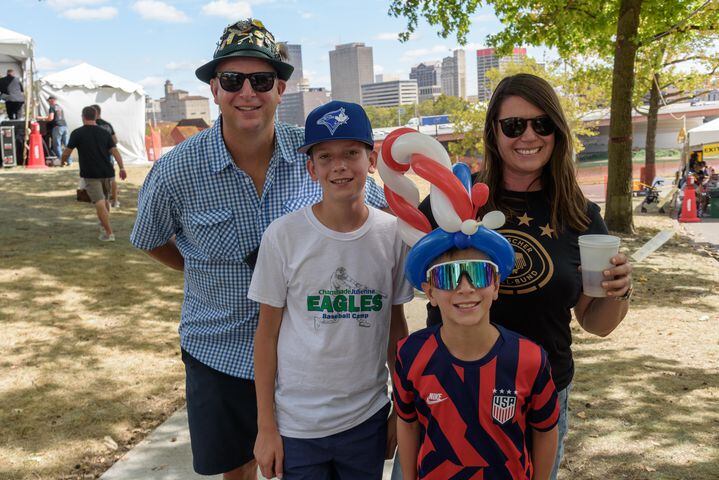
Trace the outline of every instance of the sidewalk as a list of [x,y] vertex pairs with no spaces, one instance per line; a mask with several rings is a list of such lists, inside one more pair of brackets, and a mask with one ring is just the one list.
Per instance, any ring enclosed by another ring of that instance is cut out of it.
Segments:
[[[153,432],[118,461],[99,478],[103,480],[221,480],[222,476],[203,476],[193,473],[189,433],[187,426],[187,415],[186,408],[181,408]],[[392,468],[392,461],[385,461],[384,480],[389,480]],[[258,474],[260,480],[264,478]]]
[[719,253],[719,218],[711,218],[703,217],[699,223],[679,223],[689,235],[697,242],[713,249],[715,253]]

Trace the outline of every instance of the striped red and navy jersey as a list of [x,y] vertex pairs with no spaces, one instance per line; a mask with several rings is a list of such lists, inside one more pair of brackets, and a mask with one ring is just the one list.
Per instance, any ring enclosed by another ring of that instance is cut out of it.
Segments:
[[399,417],[406,422],[420,421],[420,448],[417,462],[419,479],[531,479],[533,470],[531,459],[531,428],[541,431],[551,430],[557,423],[559,416],[557,393],[552,379],[546,352],[535,343],[511,331],[495,325],[499,332],[499,338],[487,355],[477,361],[462,361],[451,355],[440,336],[440,324],[414,333],[399,343],[394,380],[394,402]]

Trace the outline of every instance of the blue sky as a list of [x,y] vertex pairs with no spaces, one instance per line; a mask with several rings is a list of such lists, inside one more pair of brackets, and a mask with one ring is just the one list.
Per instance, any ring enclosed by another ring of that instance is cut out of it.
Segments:
[[[388,16],[389,0],[334,1],[290,0],[2,0],[1,26],[34,38],[36,65],[41,76],[82,62],[86,62],[141,84],[153,98],[162,97],[164,80],[171,79],[175,87],[209,97],[209,88],[194,77],[194,69],[209,59],[224,27],[235,20],[249,16],[261,19],[277,39],[302,45],[304,76],[310,80],[310,85],[330,88],[329,53],[339,43],[362,42],[373,47],[375,72],[407,78],[411,67],[422,61],[439,60],[457,47],[455,39],[441,39],[433,28],[423,23],[411,40],[403,44],[397,40],[397,33],[404,29],[405,20]],[[492,11],[485,8],[474,15],[466,49],[467,65],[467,92],[477,94],[475,49],[484,48],[485,36],[502,28]],[[531,48],[529,54],[540,60],[545,50]]]

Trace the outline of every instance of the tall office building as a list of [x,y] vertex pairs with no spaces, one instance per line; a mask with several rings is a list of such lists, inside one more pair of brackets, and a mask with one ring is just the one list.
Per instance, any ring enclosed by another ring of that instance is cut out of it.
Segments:
[[424,62],[412,67],[409,78],[417,81],[420,102],[427,100],[433,100],[441,95],[441,62]]
[[453,56],[446,57],[442,60],[441,73],[441,88],[442,94],[449,96],[453,96],[461,98],[466,98],[466,71],[465,50],[458,49],[453,51]]
[[309,88],[309,90],[283,94],[282,101],[278,107],[277,111],[278,119],[283,122],[303,127],[307,116],[313,109],[330,101],[330,92],[323,88]]
[[361,102],[363,106],[389,107],[394,107],[399,105],[414,104],[418,103],[418,91],[417,80],[399,80],[387,81],[379,83],[373,83],[362,85],[362,100]]
[[292,93],[300,91],[300,87],[299,86],[303,79],[302,52],[301,45],[295,44],[283,43],[287,49],[289,57],[288,62],[295,68],[290,78],[287,83],[286,93]]
[[488,101],[491,96],[491,86],[486,76],[486,72],[491,69],[498,69],[510,62],[520,63],[526,56],[526,48],[514,48],[512,56],[502,57],[497,57],[493,48],[477,50],[477,71],[478,93],[479,101]]
[[372,47],[368,47],[363,43],[351,43],[336,46],[334,50],[329,52],[331,81],[332,99],[357,103],[361,103],[362,85],[373,83],[373,56]]

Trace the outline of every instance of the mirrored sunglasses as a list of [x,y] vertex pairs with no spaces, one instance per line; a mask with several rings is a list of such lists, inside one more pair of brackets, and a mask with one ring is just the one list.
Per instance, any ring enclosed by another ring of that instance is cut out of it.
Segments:
[[511,117],[498,120],[499,124],[504,135],[509,138],[516,138],[522,135],[526,130],[528,122],[529,124],[530,122],[535,133],[541,136],[548,136],[556,132],[556,126],[547,114],[534,118],[527,119],[519,117]]
[[465,260],[440,263],[430,268],[427,273],[427,280],[431,286],[444,290],[453,290],[457,288],[461,282],[461,278],[464,274],[475,289],[484,288],[499,282],[498,266],[493,262],[486,260]]
[[267,92],[273,88],[277,76],[276,72],[257,72],[248,74],[237,72],[218,72],[217,77],[222,88],[228,92],[236,92],[241,90],[246,79],[248,79],[254,91],[262,93]]

